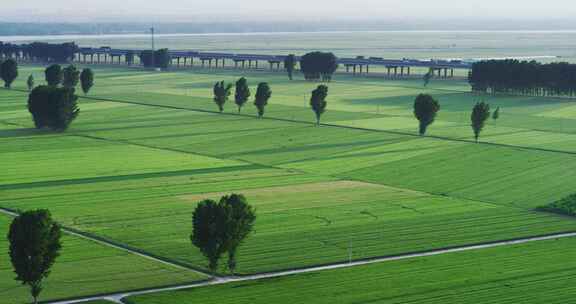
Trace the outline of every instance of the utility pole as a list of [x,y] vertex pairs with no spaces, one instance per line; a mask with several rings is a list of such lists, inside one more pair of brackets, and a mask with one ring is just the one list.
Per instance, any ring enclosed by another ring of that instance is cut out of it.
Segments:
[[154,27],[152,27],[150,28],[151,36],[151,51],[152,49],[151,58],[151,63],[152,67],[155,71],[156,68],[155,63],[155,36],[154,38],[155,31]]

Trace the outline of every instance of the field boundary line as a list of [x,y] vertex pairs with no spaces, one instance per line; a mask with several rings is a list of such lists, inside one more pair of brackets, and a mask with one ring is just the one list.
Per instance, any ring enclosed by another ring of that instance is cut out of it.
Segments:
[[576,232],[563,232],[558,233],[496,241],[487,242],[422,251],[393,255],[354,260],[350,262],[341,262],[279,271],[258,273],[249,275],[218,277],[206,281],[169,287],[163,287],[144,289],[136,291],[129,291],[97,296],[91,296],[69,300],[45,302],[51,304],[73,304],[96,300],[106,300],[124,304],[123,300],[128,297],[142,295],[164,292],[188,289],[239,282],[243,282],[275,278],[284,277],[300,274],[348,268],[380,263],[434,256],[453,253],[501,247],[529,243],[534,242],[576,237]]
[[[137,256],[163,264],[169,266],[182,270],[191,271],[210,278],[212,275],[198,268],[192,267],[186,264],[152,254],[140,249],[136,248],[102,237],[97,236],[87,232],[65,226],[61,226],[64,232],[75,237],[94,242],[101,245],[126,252]],[[0,207],[0,213],[11,217],[15,217],[19,215],[19,212],[10,208]]]
[[[321,126],[371,132],[384,133],[398,135],[409,136],[415,138],[427,138],[448,141],[500,147],[553,153],[572,155],[576,155],[576,151],[569,151],[525,146],[481,141],[477,142],[469,139],[453,138],[444,136],[432,135],[421,136],[414,133],[391,130],[383,130],[366,128],[349,126],[330,123],[320,123]],[[84,96],[77,96],[83,99],[98,101],[103,101],[121,103],[152,107],[203,113],[244,117],[255,118],[255,115],[240,113],[234,113],[220,112],[209,110],[194,108],[189,108],[167,105],[163,105],[116,99],[100,97]],[[263,117],[262,119],[309,125],[317,125],[313,122],[307,121],[275,117]],[[564,134],[574,135],[574,133],[554,132],[537,129],[525,129],[528,131],[533,131]],[[24,90],[12,89],[13,90],[25,92]]]
[[[526,146],[487,142],[483,141],[476,142],[473,140],[458,138],[454,138],[442,136],[432,135],[421,136],[414,133],[390,130],[383,130],[366,128],[349,126],[330,123],[320,123],[321,126],[371,132],[408,136],[415,138],[424,138],[481,145],[527,150],[571,155],[576,155],[576,151],[568,151],[535,147],[530,147]],[[81,98],[98,101],[114,102],[121,103],[178,110],[221,115],[255,118],[255,115],[240,113],[225,112],[221,113],[216,111],[194,108],[189,108],[167,105],[163,105],[107,98],[84,96],[78,96]],[[262,119],[285,122],[309,125],[316,125],[315,122],[275,117],[263,117]],[[571,133],[561,133],[564,134],[573,134]]]

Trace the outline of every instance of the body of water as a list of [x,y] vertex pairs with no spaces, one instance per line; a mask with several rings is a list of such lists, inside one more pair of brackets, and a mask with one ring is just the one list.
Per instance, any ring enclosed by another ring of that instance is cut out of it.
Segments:
[[[222,52],[266,54],[303,54],[310,51],[330,51],[341,57],[368,56],[391,58],[442,59],[457,59],[472,60],[492,58],[515,58],[529,60],[538,60],[543,62],[558,61],[576,62],[576,31],[381,31],[377,32],[304,32],[282,33],[184,34],[169,34],[155,35],[156,48],[169,48],[175,50],[192,50]],[[151,36],[145,33],[83,36],[77,35],[34,36],[0,36],[0,41],[24,43],[32,41],[63,42],[74,41],[81,46],[148,49],[151,44]]]

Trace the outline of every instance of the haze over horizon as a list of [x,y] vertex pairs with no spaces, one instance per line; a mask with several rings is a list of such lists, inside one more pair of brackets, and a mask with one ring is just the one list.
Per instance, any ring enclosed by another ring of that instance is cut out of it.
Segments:
[[185,0],[144,1],[134,0],[101,0],[88,3],[65,0],[31,0],[27,1],[15,0],[4,0],[2,5],[4,14],[0,17],[0,21],[37,22],[75,22],[112,21],[195,22],[234,20],[265,21],[274,20],[293,21],[306,19],[310,21],[326,19],[381,20],[400,20],[449,18],[456,19],[463,18],[476,19],[511,18],[515,20],[522,19],[568,19],[576,14],[576,7],[567,0],[551,0],[543,2],[529,2],[518,0],[497,1],[493,0],[470,0],[466,1],[440,0],[433,2],[418,0],[340,0],[336,3],[329,0],[318,0],[314,1],[302,0],[282,1],[246,0],[242,1],[234,0],[206,1],[201,3]]

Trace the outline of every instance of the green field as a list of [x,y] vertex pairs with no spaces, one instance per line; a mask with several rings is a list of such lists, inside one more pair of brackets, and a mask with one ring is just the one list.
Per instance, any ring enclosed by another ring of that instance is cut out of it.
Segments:
[[[572,101],[549,98],[485,97],[492,105],[502,107],[501,118],[488,124],[479,144],[473,143],[469,120],[470,109],[481,97],[470,95],[466,83],[455,81],[435,81],[425,90],[419,81],[391,81],[338,76],[330,85],[329,106],[321,127],[315,127],[306,100],[316,84],[299,80],[289,82],[282,73],[246,73],[251,85],[268,80],[274,92],[264,120],[255,119],[251,102],[240,116],[230,100],[224,114],[217,114],[211,99],[211,87],[218,79],[235,80],[240,74],[209,71],[150,73],[124,68],[96,68],[96,86],[90,98],[80,99],[81,114],[65,134],[34,130],[27,108],[25,92],[0,90],[0,157],[7,161],[0,175],[0,206],[15,209],[49,208],[57,219],[65,225],[195,267],[205,268],[205,259],[190,245],[191,214],[197,201],[233,192],[244,193],[259,213],[255,231],[240,250],[239,271],[245,274],[346,261],[351,251],[354,259],[366,258],[576,230],[576,222],[566,217],[533,211],[533,209],[572,193],[576,185],[576,128],[571,115],[575,110]],[[439,99],[442,107],[437,121],[430,128],[430,137],[416,137],[417,123],[411,111],[413,99],[420,92],[429,92]],[[24,67],[20,75],[34,74],[40,83],[41,67]],[[118,289],[130,289],[134,286],[118,284]],[[23,75],[15,87],[23,89]]]
[[[44,283],[45,290],[41,296],[41,300],[59,299],[108,293],[166,285],[172,285],[205,279],[202,275],[191,271],[177,268],[142,258],[116,249],[112,249],[92,242],[74,237],[66,236],[63,239],[63,250],[54,267],[50,276]],[[13,279],[15,275],[12,271],[8,256],[4,255],[0,267],[0,303],[15,304],[30,303],[29,290]],[[0,216],[0,233],[5,236],[8,230],[9,218],[5,216]],[[8,252],[8,243],[5,239],[0,244],[0,250],[3,254]]]
[[378,264],[271,279],[234,283],[218,286],[198,288],[189,290],[131,297],[127,299],[129,304],[139,304],[222,303],[254,304],[265,303],[338,303],[342,304],[361,303],[395,304],[414,303],[438,304],[451,303],[458,304],[471,303],[519,303],[528,304],[551,303],[570,303],[573,297],[576,269],[566,258],[566,251],[573,251],[576,246],[576,240],[566,239],[511,246],[504,248],[495,248]]

